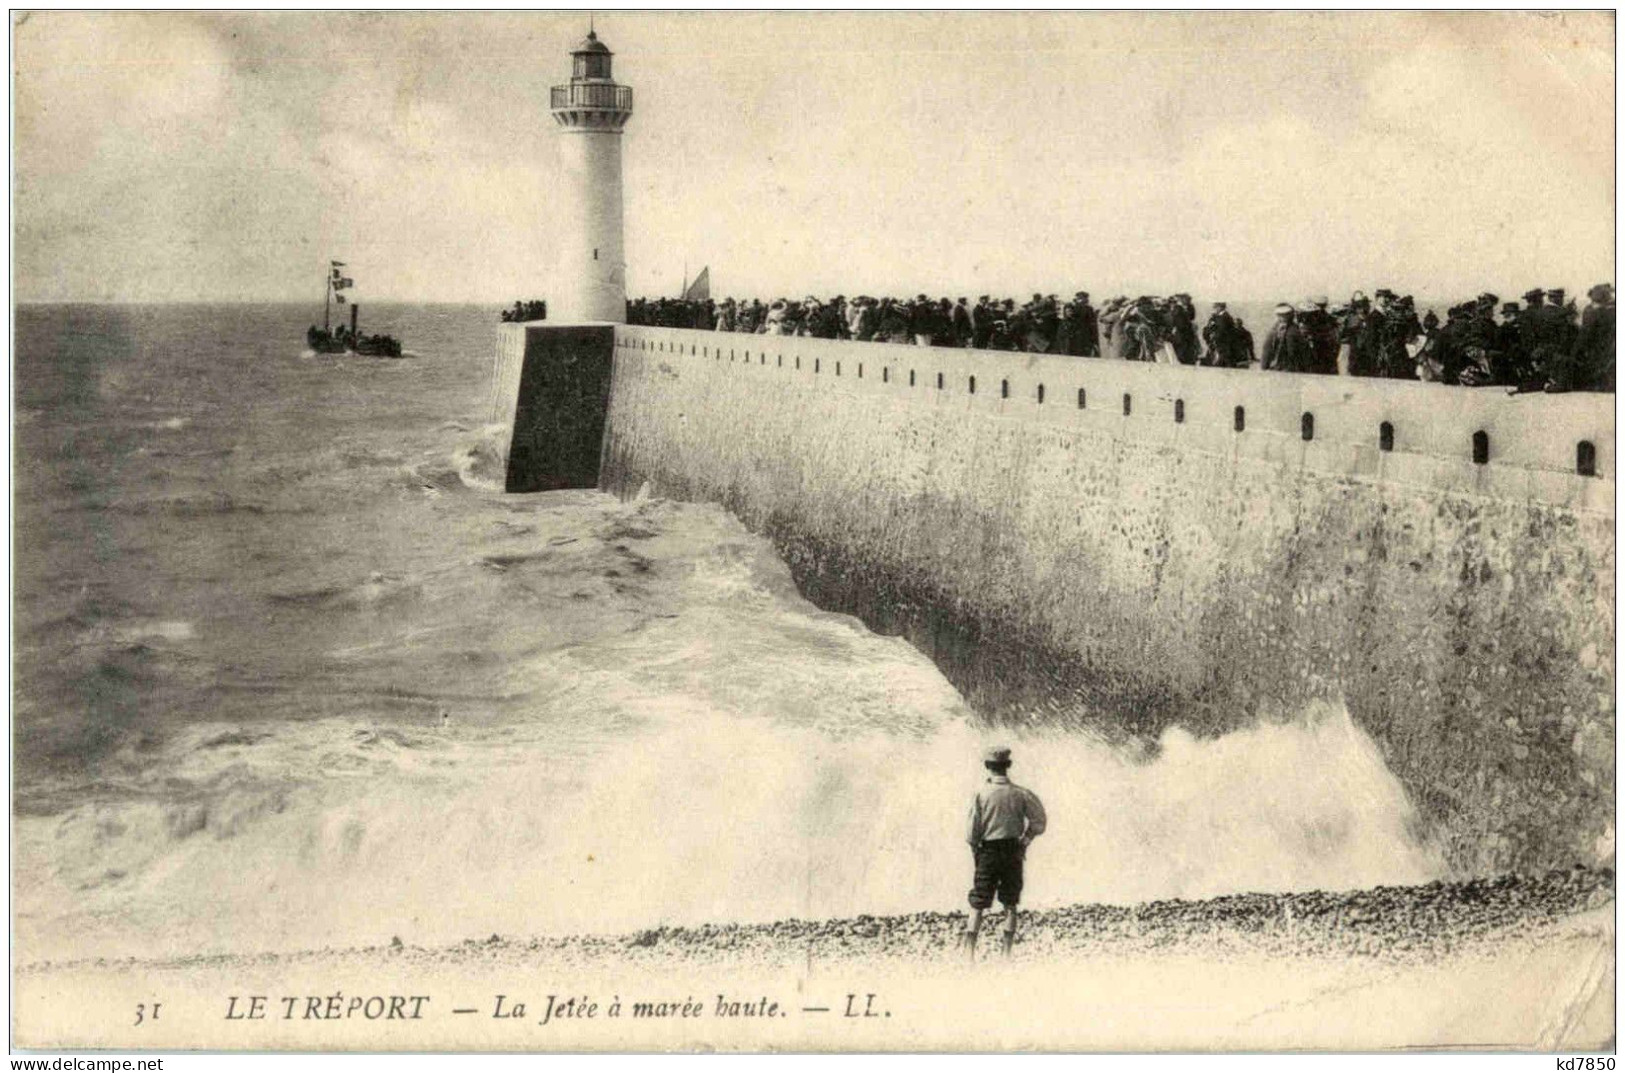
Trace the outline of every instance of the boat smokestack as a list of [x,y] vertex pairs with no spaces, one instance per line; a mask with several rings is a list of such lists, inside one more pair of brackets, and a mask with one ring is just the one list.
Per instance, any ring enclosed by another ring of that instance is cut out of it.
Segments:
[[350,328],[352,338],[356,338],[359,312],[359,308],[358,304],[351,304]]

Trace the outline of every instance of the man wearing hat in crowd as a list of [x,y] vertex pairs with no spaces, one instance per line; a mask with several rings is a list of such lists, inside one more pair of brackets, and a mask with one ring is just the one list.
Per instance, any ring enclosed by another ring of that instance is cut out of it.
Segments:
[[1582,316],[1574,351],[1578,374],[1590,391],[1615,392],[1615,299],[1612,284],[1601,283],[1587,291],[1590,303]]
[[1526,361],[1533,363],[1533,356],[1540,344],[1540,338],[1544,327],[1545,307],[1545,290],[1536,288],[1524,294],[1524,308],[1518,319],[1518,326],[1520,338],[1520,347]]
[[1532,345],[1530,349],[1531,360],[1537,368],[1539,377],[1556,384],[1559,390],[1568,390],[1570,386],[1569,361],[1578,332],[1577,315],[1572,305],[1565,304],[1565,291],[1559,288],[1545,290],[1546,303],[1529,311],[1524,319],[1531,322]]
[[880,323],[877,302],[872,296],[861,296],[854,304],[854,312],[850,327],[852,338],[858,341],[872,341],[878,333]]
[[951,311],[950,318],[950,332],[954,346],[963,348],[971,345],[974,333],[971,314],[966,297],[960,296]]
[[1079,345],[1075,337],[1077,329],[1073,316],[1073,307],[1071,303],[1058,305],[1059,316],[1052,345],[1052,352],[1061,355],[1077,356]]
[[1347,376],[1377,376],[1380,347],[1381,316],[1371,309],[1369,300],[1362,292],[1356,291],[1351,297],[1348,312],[1341,325],[1340,339],[1348,348]]
[[1378,375],[1390,378],[1416,379],[1416,368],[1408,345],[1421,334],[1421,324],[1414,311],[1414,305],[1409,296],[1401,297],[1389,290],[1383,289],[1376,292],[1380,317],[1380,342],[1378,356]]
[[1167,341],[1171,346],[1177,362],[1186,365],[1195,365],[1200,357],[1199,333],[1195,323],[1195,305],[1188,294],[1179,293],[1169,297],[1164,308],[1164,320]]
[[960,946],[972,960],[984,911],[991,907],[995,894],[1007,912],[1001,947],[1006,956],[1011,952],[1016,932],[1018,908],[1024,881],[1024,859],[1027,846],[1047,829],[1047,816],[1036,793],[1012,783],[1007,775],[1012,763],[1010,748],[1001,746],[986,749],[982,761],[989,774],[985,786],[975,794],[970,810],[967,840],[974,855],[974,877],[968,900],[972,910]]
[[1241,367],[1246,364],[1246,360],[1238,357],[1236,322],[1229,310],[1226,302],[1221,301],[1212,303],[1210,315],[1201,332],[1201,337],[1207,348],[1201,364],[1218,367]]
[[1590,303],[1567,351],[1553,355],[1548,362],[1546,391],[1587,390],[1612,392],[1615,388],[1614,296],[1611,284],[1598,284],[1587,293]]
[[718,310],[714,327],[717,332],[733,332],[735,328],[735,317],[736,303],[732,297],[727,297]]
[[1507,302],[1500,305],[1501,321],[1494,326],[1491,350],[1491,363],[1494,383],[1505,385],[1521,385],[1530,379],[1523,343],[1524,337],[1521,308],[1517,302]]
[[1311,362],[1309,340],[1295,320],[1295,310],[1290,304],[1280,303],[1275,308],[1276,319],[1265,339],[1260,357],[1260,367],[1265,370],[1288,372],[1306,372]]
[[939,347],[957,347],[963,345],[957,340],[954,317],[955,306],[949,298],[945,296],[939,298],[936,304],[935,329],[932,345]]
[[915,345],[928,347],[932,345],[935,332],[936,310],[935,304],[922,292],[911,302],[907,303],[904,311],[908,321],[911,340]]
[[1326,375],[1336,375],[1339,328],[1337,321],[1328,311],[1329,299],[1325,296],[1316,296],[1307,302],[1299,322],[1308,338],[1311,351],[1310,365],[1305,371]]
[[1099,356],[1099,329],[1097,313],[1090,303],[1088,292],[1079,291],[1075,293],[1074,300],[1071,304],[1072,312],[1071,316],[1074,323],[1072,339],[1074,356],[1082,356],[1095,357]]
[[970,345],[976,349],[987,349],[995,321],[998,317],[988,295],[980,296],[972,311],[972,332]]
[[1574,303],[1565,301],[1565,290],[1561,288],[1547,289],[1548,304],[1547,311],[1555,333],[1554,344],[1565,350],[1570,348],[1578,328],[1578,313]]
[[906,303],[888,297],[881,299],[877,312],[879,320],[876,335],[876,341],[897,344],[908,344],[914,342],[910,327],[910,318]]

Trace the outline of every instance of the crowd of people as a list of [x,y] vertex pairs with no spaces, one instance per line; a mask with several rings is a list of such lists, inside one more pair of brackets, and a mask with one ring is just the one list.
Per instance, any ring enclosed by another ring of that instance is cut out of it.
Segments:
[[545,300],[534,299],[529,301],[515,301],[512,309],[504,309],[501,314],[501,321],[519,323],[541,320],[545,320],[547,315],[547,304]]
[[1501,385],[1527,390],[1614,390],[1614,290],[1609,283],[1591,287],[1584,312],[1559,289],[1528,291],[1521,305],[1487,293],[1449,308],[1443,323],[1431,309],[1419,316],[1414,298],[1378,288],[1370,300],[1360,291],[1336,308],[1322,295],[1297,304],[1279,303],[1261,344],[1226,302],[1216,302],[1199,330],[1196,306],[1189,295],[1113,297],[1097,310],[1087,292],[1077,292],[1070,301],[1038,294],[1019,306],[1012,298],[951,299],[868,297],[738,302],[734,300],[634,299],[627,303],[627,323],[729,332],[1042,353],[1317,374],[1417,379],[1470,386]]

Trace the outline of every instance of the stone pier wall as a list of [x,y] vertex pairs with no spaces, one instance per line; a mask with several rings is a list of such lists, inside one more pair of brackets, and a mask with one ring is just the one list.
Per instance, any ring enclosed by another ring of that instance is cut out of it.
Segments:
[[[776,543],[808,598],[918,644],[979,709],[997,718],[1061,720],[1148,745],[1170,724],[1213,735],[1258,718],[1291,718],[1315,698],[1340,699],[1380,747],[1456,865],[1481,872],[1612,861],[1614,774],[1614,415],[1611,395],[1523,396],[1434,385],[618,326],[601,481],[608,490],[720,502]],[[1595,474],[1576,472],[1584,452]]]

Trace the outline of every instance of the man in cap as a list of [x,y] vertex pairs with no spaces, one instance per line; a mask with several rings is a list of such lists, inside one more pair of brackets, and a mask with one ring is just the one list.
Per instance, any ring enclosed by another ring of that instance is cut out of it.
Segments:
[[1047,828],[1047,818],[1041,802],[1034,792],[1010,782],[1011,749],[1001,746],[987,749],[982,760],[989,774],[985,786],[975,794],[970,810],[967,840],[974,855],[974,877],[968,900],[972,910],[961,944],[968,957],[973,958],[984,911],[990,908],[996,894],[1006,911],[1002,950],[1007,956],[1012,949],[1016,932],[1018,908],[1024,881],[1024,859],[1027,846]]

